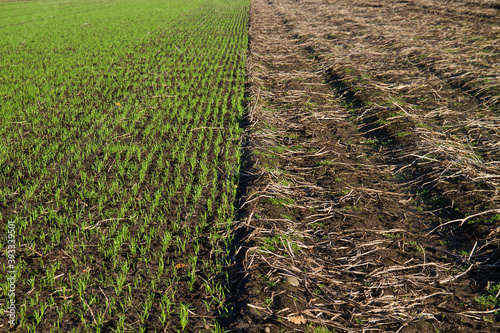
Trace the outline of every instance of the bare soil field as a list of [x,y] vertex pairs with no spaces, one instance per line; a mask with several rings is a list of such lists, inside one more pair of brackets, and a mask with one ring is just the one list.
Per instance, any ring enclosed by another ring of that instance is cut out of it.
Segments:
[[244,145],[245,152],[241,183],[241,224],[235,235],[240,241],[234,267],[229,271],[234,312],[224,325],[228,330],[243,332],[359,332],[372,331],[395,332],[499,332],[500,232],[500,120],[499,116],[500,86],[500,14],[498,1],[485,1],[270,0],[253,0],[250,15],[250,47],[248,63],[248,115]]

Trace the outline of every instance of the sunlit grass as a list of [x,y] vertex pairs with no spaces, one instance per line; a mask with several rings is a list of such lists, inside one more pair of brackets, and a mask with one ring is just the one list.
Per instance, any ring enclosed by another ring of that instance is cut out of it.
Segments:
[[[122,331],[132,329],[189,330],[191,311],[217,317],[225,305],[225,291],[219,277],[232,239],[228,235],[233,217],[239,158],[237,143],[241,132],[238,123],[243,112],[245,53],[247,42],[248,0],[219,1],[199,0],[85,2],[80,0],[8,4],[9,13],[0,14],[0,69],[1,75],[0,134],[0,216],[3,221],[16,220],[19,244],[23,244],[25,254],[19,258],[17,296],[20,331],[60,331],[69,319],[83,331]],[[207,302],[202,309],[194,309],[181,289],[190,293],[205,293]],[[7,237],[1,237],[0,244],[5,247]],[[6,280],[2,270],[0,280]],[[56,320],[47,324],[48,317]]]

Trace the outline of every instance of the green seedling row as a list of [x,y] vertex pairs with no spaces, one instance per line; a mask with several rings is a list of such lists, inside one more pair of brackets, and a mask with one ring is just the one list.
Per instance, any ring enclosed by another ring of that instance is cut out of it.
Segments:
[[[0,251],[7,253],[7,220],[16,224],[16,325],[10,329],[21,332],[122,332],[134,330],[146,332],[219,330],[218,320],[228,313],[223,271],[230,249],[234,202],[238,180],[240,121],[243,111],[246,50],[248,42],[248,0],[172,0],[50,1],[0,2],[0,209]],[[7,298],[7,260],[3,260],[0,277],[2,300]],[[0,311],[7,313],[7,303],[2,301]],[[10,326],[5,319],[1,330]]]

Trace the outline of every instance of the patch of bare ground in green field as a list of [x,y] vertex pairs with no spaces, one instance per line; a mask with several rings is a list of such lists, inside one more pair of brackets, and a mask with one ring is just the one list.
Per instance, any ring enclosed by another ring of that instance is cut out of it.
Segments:
[[249,74],[249,115],[245,145],[251,152],[250,184],[243,207],[246,215],[239,225],[247,233],[238,253],[244,268],[244,278],[233,288],[236,313],[227,327],[235,331],[308,332],[377,330],[387,332],[489,332],[498,330],[498,293],[492,291],[499,282],[500,185],[499,50],[499,11],[494,2],[488,1],[336,1],[254,0],[251,8]]

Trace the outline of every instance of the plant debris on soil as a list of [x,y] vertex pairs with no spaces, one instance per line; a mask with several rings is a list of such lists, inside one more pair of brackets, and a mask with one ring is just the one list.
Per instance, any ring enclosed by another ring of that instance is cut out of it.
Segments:
[[234,311],[224,327],[237,332],[330,332],[334,331],[433,332],[492,332],[500,330],[497,287],[500,281],[500,157],[500,65],[499,49],[500,15],[498,2],[483,0],[444,1],[292,0],[253,0],[250,11],[250,44],[248,64],[248,116],[245,137],[241,183],[246,192],[240,204],[239,241],[230,286]]
[[[23,332],[308,332],[500,332],[500,6],[497,0],[213,0],[102,1],[30,1],[2,0],[3,53],[0,59],[2,136],[0,155],[0,248],[6,253],[0,291],[6,297],[0,306],[6,320],[0,323],[0,331]],[[15,318],[7,302],[16,306]]]

